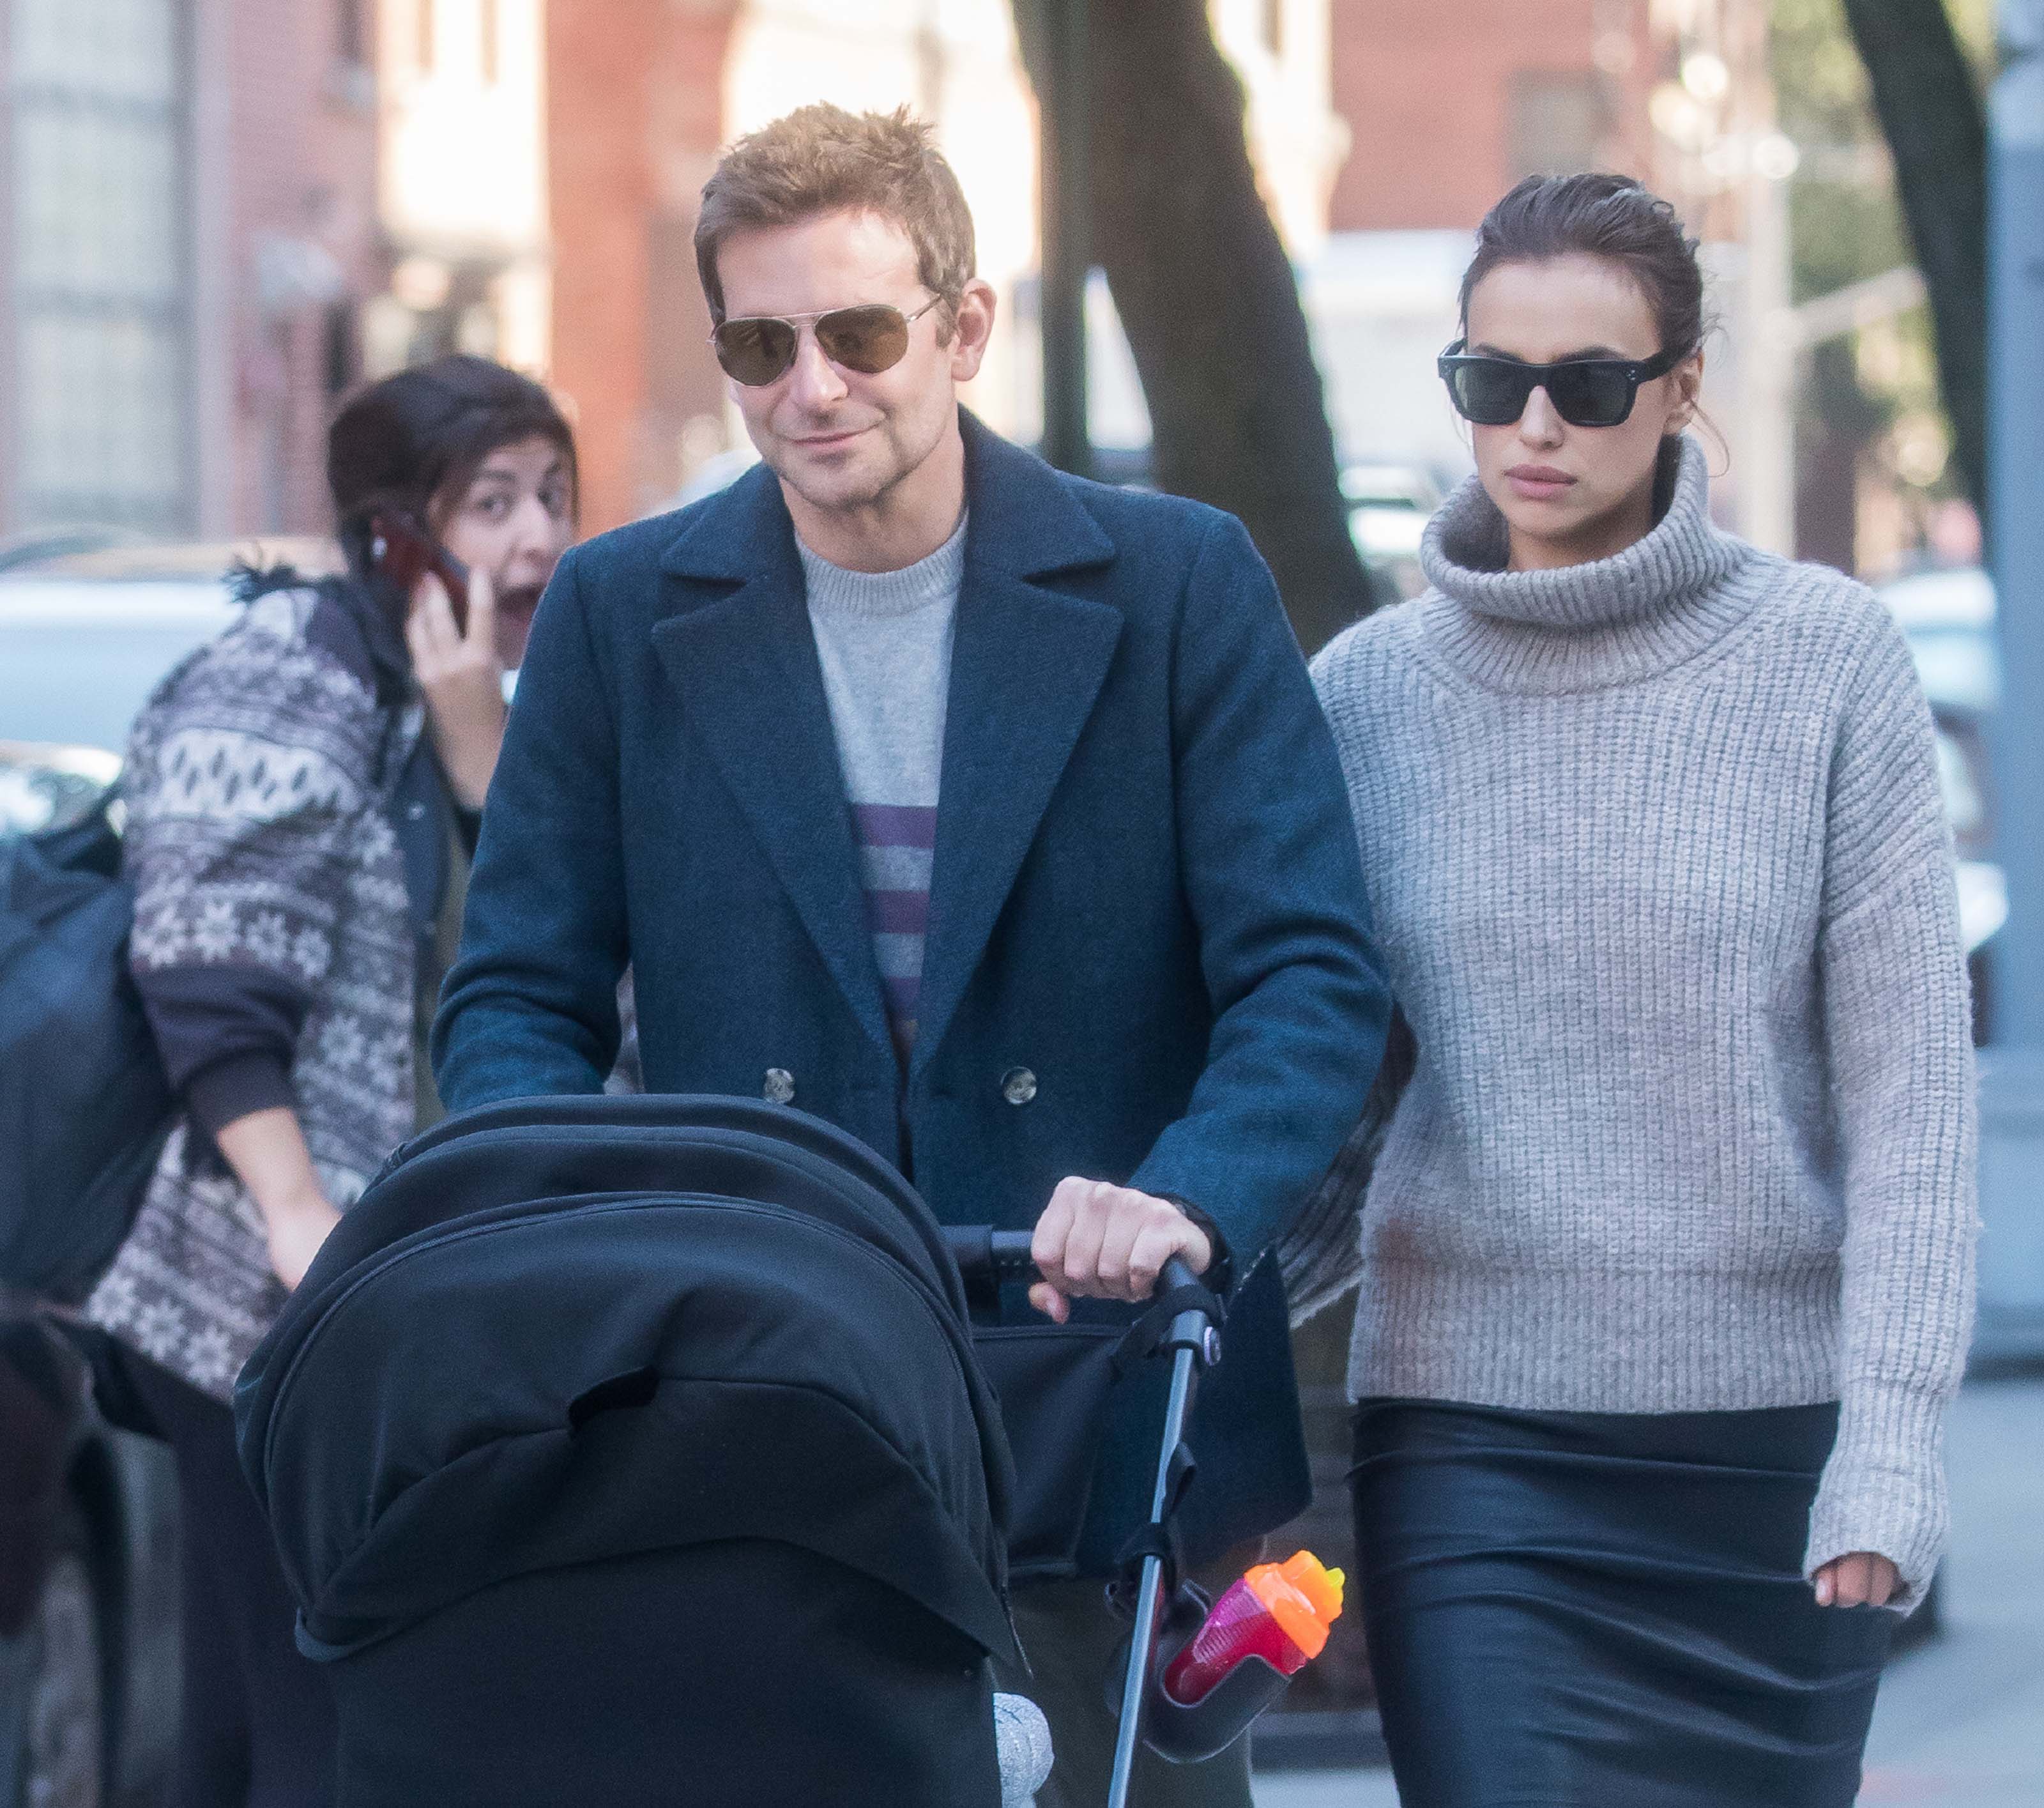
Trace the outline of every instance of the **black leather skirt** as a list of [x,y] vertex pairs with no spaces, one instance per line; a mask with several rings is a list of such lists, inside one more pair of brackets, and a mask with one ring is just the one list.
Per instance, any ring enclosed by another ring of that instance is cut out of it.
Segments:
[[1850,1808],[1858,1790],[1863,1747],[1894,1617],[1885,1610],[1819,1608],[1800,1571],[1817,1478],[1836,1437],[1835,1405],[1734,1412],[1639,1415],[1530,1412],[1381,1398],[1362,1402],[1355,1414],[1354,1485],[1362,1616],[1402,1808]]

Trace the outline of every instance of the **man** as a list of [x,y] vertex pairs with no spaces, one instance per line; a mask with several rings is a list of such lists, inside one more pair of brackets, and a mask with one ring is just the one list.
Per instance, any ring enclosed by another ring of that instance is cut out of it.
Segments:
[[[719,496],[595,540],[570,555],[541,607],[471,880],[463,950],[436,1029],[437,1077],[451,1108],[519,1094],[597,1091],[613,1059],[617,975],[632,963],[648,1090],[763,1095],[833,1120],[902,1168],[945,1221],[1035,1227],[1038,1308],[1062,1321],[1074,1298],[1147,1298],[1167,1256],[1239,1283],[1327,1164],[1358,1113],[1380,1054],[1389,1004],[1366,925],[1357,852],[1333,748],[1265,568],[1233,518],[1181,499],[1126,493],[1065,478],[995,437],[957,406],[993,330],[994,293],[974,275],[972,225],[955,179],[917,122],[813,106],[739,143],[707,183],[695,241],[719,357],[763,464]],[[1059,1753],[1044,1806],[1101,1799],[1114,1727],[1100,1706],[1101,1672],[1116,1632],[1091,1583],[1019,1589],[1016,1615]],[[1251,1347],[1200,1426],[1202,1510],[1231,1533],[1268,1529],[1298,1507],[1297,1476],[1258,1471],[1270,1429],[1297,1423],[1279,1306],[1265,1306],[1262,1365]],[[1083,1556],[1097,1574],[1147,1510],[1143,1438],[1155,1444],[1155,1405],[1147,1421],[1115,1421],[1100,1461]],[[1241,1749],[1180,1771],[1146,1760],[1143,1802],[1249,1802]]]

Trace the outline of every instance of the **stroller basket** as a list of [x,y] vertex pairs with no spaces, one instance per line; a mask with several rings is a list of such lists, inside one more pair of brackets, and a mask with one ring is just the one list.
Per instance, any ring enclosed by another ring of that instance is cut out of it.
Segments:
[[301,1647],[329,1664],[342,1718],[342,1803],[421,1802],[944,1802],[997,1799],[988,1656],[1015,1656],[1003,1591],[1009,1465],[996,1410],[971,1356],[962,1291],[934,1221],[907,1186],[849,1137],[789,1110],[742,1100],[601,1098],[529,1101],[463,1114],[409,1144],[342,1221],[244,1373],[236,1402],[240,1448],[301,1606]]

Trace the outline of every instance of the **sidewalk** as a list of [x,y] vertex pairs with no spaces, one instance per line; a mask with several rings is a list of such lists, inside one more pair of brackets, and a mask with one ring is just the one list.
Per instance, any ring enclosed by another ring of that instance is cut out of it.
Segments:
[[[1953,1410],[1948,1455],[1953,1495],[1953,1541],[1945,1574],[1942,1636],[1896,1661],[1884,1683],[1869,1745],[1863,1808],[2035,1808],[2044,1801],[2044,1375],[1971,1383]],[[1354,1771],[1258,1776],[1254,1795],[1258,1808],[1397,1808],[1388,1771]]]

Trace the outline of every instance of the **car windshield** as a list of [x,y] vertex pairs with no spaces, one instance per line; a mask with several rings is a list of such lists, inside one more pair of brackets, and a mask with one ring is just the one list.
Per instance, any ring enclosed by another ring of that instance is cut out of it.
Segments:
[[26,577],[0,581],[0,741],[123,752],[133,717],[158,682],[186,653],[218,633],[232,619],[235,607],[221,583],[110,583]]
[[1934,705],[1983,714],[1991,711],[1999,700],[2000,676],[1997,650],[1991,629],[1941,627],[1907,630],[1906,637],[1925,691]]

